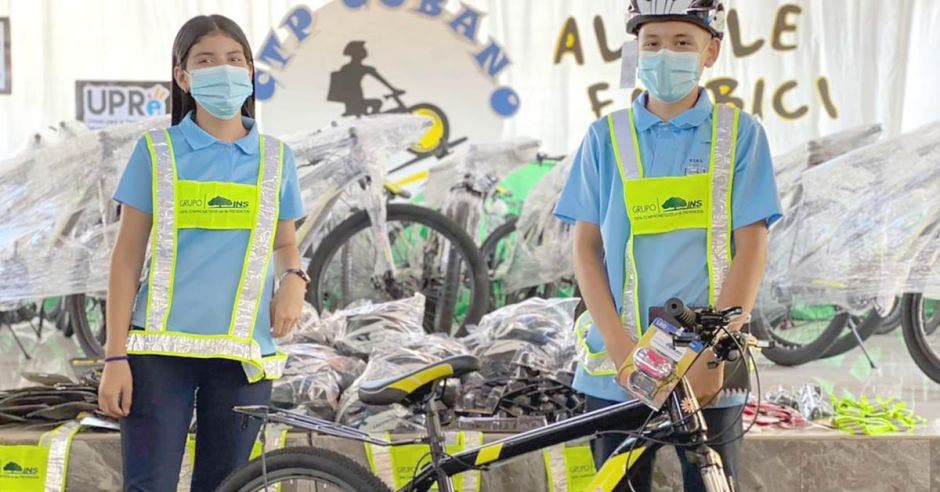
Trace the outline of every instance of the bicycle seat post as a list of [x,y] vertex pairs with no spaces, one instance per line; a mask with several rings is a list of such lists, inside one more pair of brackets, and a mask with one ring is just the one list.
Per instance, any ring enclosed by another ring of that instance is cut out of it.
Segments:
[[437,475],[438,487],[439,492],[454,492],[453,486],[451,480],[442,469],[437,468],[440,462],[446,455],[446,447],[445,449],[446,437],[442,429],[440,418],[440,413],[444,410],[444,406],[439,396],[443,393],[446,380],[436,382],[431,392],[428,396],[424,406],[426,424],[432,463],[435,469]]

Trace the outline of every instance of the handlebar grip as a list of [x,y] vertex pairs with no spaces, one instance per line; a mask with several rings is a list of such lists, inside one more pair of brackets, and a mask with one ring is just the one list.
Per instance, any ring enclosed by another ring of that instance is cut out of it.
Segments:
[[685,327],[693,327],[696,323],[696,313],[685,305],[681,299],[675,298],[670,298],[665,305],[665,310],[668,315],[673,317]]

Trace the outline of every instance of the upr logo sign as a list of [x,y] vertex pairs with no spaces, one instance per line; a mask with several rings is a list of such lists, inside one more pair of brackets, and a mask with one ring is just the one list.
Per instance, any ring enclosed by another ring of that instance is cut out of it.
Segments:
[[159,116],[168,113],[169,82],[127,82],[115,81],[109,82],[77,81],[77,119],[84,122],[90,128],[95,129],[120,124],[129,123]]
[[335,0],[314,11],[304,5],[293,8],[263,42],[256,56],[256,98],[264,104],[265,128],[277,134],[285,134],[322,127],[341,117],[393,113],[408,113],[429,116],[434,125],[422,139],[410,149],[414,162],[432,155],[440,156],[466,141],[491,141],[501,139],[503,122],[517,114],[522,102],[514,89],[499,80],[513,64],[507,49],[495,39],[483,37],[484,13],[464,4],[454,11],[446,9],[447,0]]

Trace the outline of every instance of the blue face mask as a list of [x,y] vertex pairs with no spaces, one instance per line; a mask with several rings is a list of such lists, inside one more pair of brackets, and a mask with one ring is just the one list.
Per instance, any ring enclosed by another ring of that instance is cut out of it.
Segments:
[[679,101],[697,87],[701,75],[700,60],[700,52],[677,52],[664,49],[655,52],[651,51],[640,51],[638,61],[637,74],[638,78],[654,98],[667,103]]
[[199,69],[188,72],[191,83],[190,91],[195,101],[214,117],[225,120],[231,119],[238,114],[245,101],[253,93],[253,87],[247,68],[228,65],[220,65],[214,67]]

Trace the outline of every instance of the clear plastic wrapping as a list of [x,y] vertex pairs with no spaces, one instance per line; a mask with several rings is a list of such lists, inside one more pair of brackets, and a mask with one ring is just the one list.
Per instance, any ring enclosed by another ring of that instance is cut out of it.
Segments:
[[491,193],[502,178],[508,175],[515,169],[536,159],[540,141],[530,138],[520,137],[501,142],[481,143],[473,144],[443,160],[429,170],[429,177],[425,187],[426,205],[433,208],[446,208],[456,201],[451,192],[455,184],[464,183],[472,190],[485,195]]
[[[301,239],[301,252],[305,251],[328,231],[322,229],[324,224],[345,219],[353,207],[363,207],[369,212],[377,238],[385,238],[385,198],[384,189],[389,159],[395,154],[403,151],[420,137],[431,125],[430,118],[413,115],[377,115],[363,118],[344,118],[317,132],[296,134],[284,139],[294,152],[298,168],[298,179],[306,212],[316,220]],[[389,246],[375,264],[375,272],[384,272],[391,268]],[[363,179],[366,189],[348,186],[358,179]]]
[[274,382],[272,394],[272,405],[282,408],[298,410],[332,420],[339,405],[340,394],[354,382],[362,373],[366,363],[356,358],[341,355],[329,347],[311,343],[280,346],[280,349],[288,355],[283,377]]
[[512,376],[516,362],[550,375],[573,372],[575,361],[574,311],[579,301],[575,298],[551,299],[532,298],[520,303],[506,306],[484,316],[478,326],[468,328],[470,334],[461,341],[481,360],[481,374],[486,378],[502,378]]
[[0,276],[15,281],[0,284],[0,302],[10,302],[83,292],[103,291],[106,287],[108,259],[116,236],[117,209],[111,198],[134,146],[145,130],[168,126],[169,118],[164,117],[97,131],[83,131],[79,125],[68,125],[52,137],[41,137],[36,144],[0,164]]
[[[11,303],[22,300],[86,292],[100,292],[106,289],[108,259],[116,237],[117,209],[111,198],[135,144],[146,130],[169,126],[169,116],[95,131],[83,130],[80,125],[64,125],[61,130],[43,133],[18,155],[0,163],[0,275],[13,281],[0,285],[0,302]],[[403,150],[429,127],[431,121],[427,117],[407,115],[383,115],[374,117],[343,120],[319,132],[298,134],[284,139],[297,157],[299,179],[307,212],[325,212],[356,177],[371,176],[369,209],[377,228],[383,228],[384,201],[382,192],[388,157]],[[316,214],[322,223],[326,214]],[[309,234],[307,247],[315,234]]]
[[890,308],[895,295],[930,284],[936,260],[937,224],[940,217],[940,123],[935,123],[906,134],[858,149],[802,172],[794,185],[792,206],[786,211],[784,220],[771,231],[769,260],[762,288],[762,310],[772,312],[774,305],[834,303],[858,315],[873,307],[881,311]]
[[809,168],[827,161],[846,153],[873,143],[882,136],[882,128],[880,124],[871,124],[851,128],[847,130],[811,140],[779,156],[774,156],[773,161],[775,172],[775,178],[781,200],[786,208],[788,204],[788,198],[793,185],[801,172]]
[[787,388],[779,385],[765,396],[766,400],[772,403],[789,407],[799,411],[801,415],[810,420],[815,420],[832,416],[834,412],[831,400],[827,392],[820,385],[809,384]]
[[379,304],[368,304],[343,312],[345,326],[342,333],[335,341],[335,345],[340,352],[360,357],[367,357],[374,351],[381,352],[391,348],[397,347],[414,336],[424,335],[423,322],[425,297],[417,292],[413,297]]
[[465,378],[461,406],[464,411],[486,415],[495,414],[502,417],[512,417],[524,415],[541,416],[551,421],[565,418],[583,410],[583,398],[570,388],[576,362],[575,340],[573,328],[574,314],[579,299],[549,299],[531,298],[521,303],[507,306],[485,316],[478,327],[470,327],[470,334],[462,340],[481,361],[481,371]]
[[423,416],[401,405],[379,406],[366,405],[359,400],[358,387],[365,382],[383,379],[405,374],[437,361],[454,356],[468,354],[467,349],[456,340],[438,335],[413,335],[400,341],[398,345],[388,345],[374,349],[362,375],[343,393],[337,418],[338,422],[360,428],[369,432],[423,432]]
[[571,227],[553,216],[555,206],[573,165],[574,156],[568,156],[560,162],[533,187],[524,203],[516,226],[517,238],[509,259],[497,272],[497,277],[503,279],[505,289],[511,292],[534,286],[555,282],[563,278],[573,278],[574,274],[572,255],[572,234]]
[[373,350],[381,351],[388,347],[394,347],[413,338],[424,334],[423,323],[425,299],[422,293],[416,293],[413,297],[376,304],[364,299],[345,309],[319,317],[312,305],[306,304],[299,324],[286,339],[286,343],[314,343],[332,346],[342,353],[366,359]]

